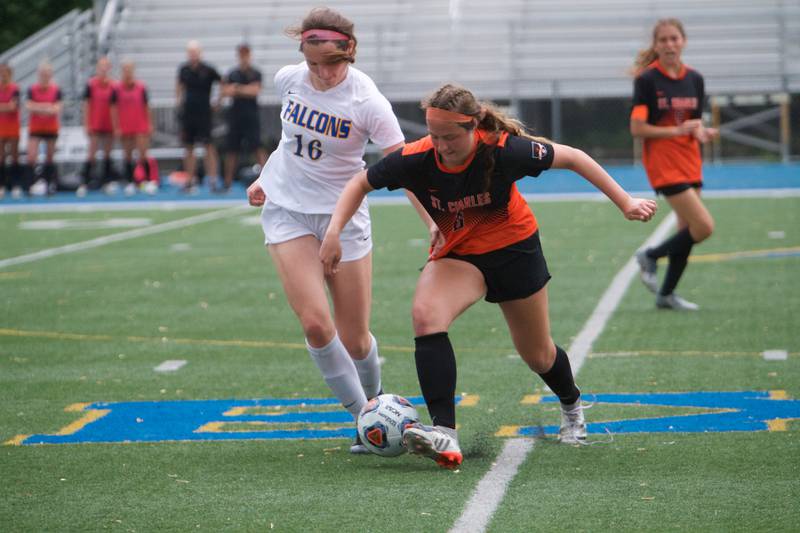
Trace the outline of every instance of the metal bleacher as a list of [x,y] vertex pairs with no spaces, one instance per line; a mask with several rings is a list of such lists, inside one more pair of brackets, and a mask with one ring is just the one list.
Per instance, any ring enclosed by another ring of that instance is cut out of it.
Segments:
[[[617,98],[631,95],[630,67],[637,51],[649,44],[652,24],[661,17],[681,18],[689,36],[684,60],[704,73],[708,94],[800,93],[800,0],[607,0],[601,3],[594,0],[329,0],[325,4],[354,20],[359,43],[356,66],[371,76],[386,96],[395,103],[415,102],[444,82],[462,83],[481,97],[511,102],[573,98]],[[63,56],[67,68],[56,68],[56,80],[71,87],[73,123],[77,107],[77,91],[93,71],[94,58],[107,51],[117,65],[123,57],[137,62],[137,75],[148,84],[159,127],[171,128],[177,66],[185,60],[185,45],[191,38],[201,41],[205,59],[223,73],[235,65],[235,45],[244,40],[252,44],[254,63],[265,75],[260,101],[267,108],[278,103],[271,77],[281,66],[302,60],[296,43],[285,34],[286,27],[299,23],[303,15],[319,2],[291,0],[107,0],[102,25],[99,13],[94,16],[94,27],[76,25],[75,17],[91,20],[91,12],[71,13],[71,23],[61,22],[63,52],[56,57],[52,43],[46,52],[29,43],[15,48],[10,56],[17,66],[18,80],[23,68],[32,73],[41,56],[48,55],[51,61]],[[87,39],[95,44],[88,54],[84,43]]]

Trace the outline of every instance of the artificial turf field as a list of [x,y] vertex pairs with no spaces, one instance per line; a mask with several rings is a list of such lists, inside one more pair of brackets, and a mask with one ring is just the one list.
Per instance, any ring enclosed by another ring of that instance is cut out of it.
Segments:
[[[450,330],[459,365],[458,392],[471,399],[458,409],[464,464],[458,472],[439,470],[431,461],[408,456],[392,459],[347,454],[350,438],[266,439],[265,413],[341,412],[330,405],[253,409],[205,436],[241,437],[233,440],[176,441],[164,423],[165,442],[148,428],[147,442],[29,444],[42,438],[82,441],[114,413],[91,420],[100,402],[142,402],[167,408],[185,400],[326,399],[329,393],[303,346],[302,333],[283,296],[254,220],[257,210],[229,209],[219,218],[89,249],[0,267],[0,444],[0,531],[447,531],[457,520],[476,485],[493,465],[508,438],[496,435],[503,427],[533,428],[558,424],[558,410],[515,353],[498,308],[482,301],[462,316]],[[708,199],[718,229],[711,239],[698,247],[678,292],[703,306],[699,313],[684,314],[655,310],[652,296],[634,279],[576,378],[587,401],[598,400],[587,412],[593,446],[563,447],[549,437],[537,439],[489,524],[488,531],[797,530],[800,518],[800,404],[800,226],[800,197]],[[668,212],[662,200],[657,219],[648,224],[626,222],[608,202],[533,202],[552,279],[549,285],[553,338],[567,348],[584,325],[610,281]],[[407,396],[419,396],[413,359],[410,309],[415,280],[425,258],[424,231],[411,207],[403,205],[372,206],[374,239],[373,330],[382,348],[384,389]],[[208,212],[155,210],[71,213],[7,213],[0,215],[0,260],[127,231],[125,227],[87,229],[87,221],[116,219],[120,225],[159,224]],[[735,407],[645,405],[653,393],[752,392],[763,409],[738,415]],[[691,431],[637,432],[636,419],[697,415]],[[163,410],[122,417],[120,431],[157,426]],[[293,421],[280,428],[308,432],[347,424]],[[79,220],[78,228],[24,229],[29,222]],[[187,364],[174,372],[154,372],[165,360],[186,360]],[[726,412],[749,430],[720,431]],[[603,402],[618,393],[640,394],[631,403]],[[785,350],[786,359],[765,360],[764,350]],[[539,404],[528,399],[544,393]]]

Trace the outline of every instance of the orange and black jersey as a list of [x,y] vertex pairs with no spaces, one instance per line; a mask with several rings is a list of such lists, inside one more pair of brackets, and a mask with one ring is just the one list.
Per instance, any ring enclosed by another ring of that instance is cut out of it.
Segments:
[[[477,149],[461,167],[445,168],[434,148],[429,135],[387,156],[368,170],[367,178],[372,188],[407,189],[414,194],[434,220],[445,239],[445,245],[432,259],[441,258],[451,252],[463,255],[481,254],[502,248],[531,236],[539,228],[534,215],[516,187],[515,181],[526,176],[537,176],[553,164],[553,147],[549,144],[502,133],[494,143],[487,133],[476,129]],[[490,186],[486,189],[486,175],[493,156],[494,161]]]
[[[656,60],[646,68],[635,80],[631,118],[641,120],[656,126],[676,126],[687,120],[701,118],[705,97],[703,77],[693,69],[683,66],[678,76],[673,78]],[[698,141],[690,135],[669,138],[644,138],[643,162],[651,185],[655,188],[684,183],[693,183],[701,181],[702,176],[700,147]]]

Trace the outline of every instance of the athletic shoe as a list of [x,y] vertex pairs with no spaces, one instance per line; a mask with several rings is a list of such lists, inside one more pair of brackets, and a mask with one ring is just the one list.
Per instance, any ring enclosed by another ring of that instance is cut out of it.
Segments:
[[415,423],[406,427],[403,437],[403,442],[409,453],[425,456],[434,460],[440,467],[453,470],[458,468],[464,460],[456,438],[437,427],[426,426],[419,423]]
[[353,442],[350,447],[350,454],[365,454],[370,453],[368,449],[364,446],[357,429],[356,432],[356,436]]
[[149,181],[145,183],[144,183],[142,188],[145,193],[149,195],[155,195],[158,191],[159,187],[157,183],[153,181]]
[[33,196],[43,196],[47,194],[48,190],[48,186],[46,181],[42,179],[38,179],[30,188],[30,194]]
[[658,285],[657,270],[657,261],[646,254],[647,249],[642,249],[636,252],[635,257],[640,269],[640,277],[645,287],[653,293],[657,292]]
[[2,199],[5,195],[6,191],[5,187],[0,187],[0,199]]
[[80,198],[86,197],[87,193],[87,186],[83,184],[77,188],[76,192],[76,196]]
[[585,441],[587,436],[587,431],[583,411],[583,407],[579,399],[577,403],[570,411],[566,409],[562,403],[561,409],[561,424],[559,434],[559,441],[563,444],[568,444],[572,445],[579,444]]
[[127,196],[132,196],[136,194],[137,190],[136,186],[134,183],[130,182],[124,187],[124,195]]
[[18,186],[14,186],[11,190],[11,198],[14,199],[20,199],[22,196],[22,188]]
[[680,311],[695,311],[699,310],[699,305],[684,299],[674,293],[667,295],[657,295],[656,300],[656,307],[662,309],[670,309]]
[[106,195],[114,195],[117,193],[118,187],[118,183],[115,181],[110,181],[103,186],[103,190]]

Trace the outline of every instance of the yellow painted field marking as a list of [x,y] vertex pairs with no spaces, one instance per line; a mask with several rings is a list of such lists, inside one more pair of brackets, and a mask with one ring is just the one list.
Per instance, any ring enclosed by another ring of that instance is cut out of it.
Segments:
[[88,402],[80,402],[71,404],[64,408],[64,412],[82,412],[87,407],[92,404]]
[[774,390],[770,391],[770,399],[775,400],[785,400],[789,399],[787,392],[784,390]]
[[4,441],[4,445],[10,445],[19,446],[31,435],[28,435],[20,434],[5,442]]
[[514,437],[519,435],[519,430],[521,426],[513,425],[509,425],[507,426],[501,426],[499,430],[495,434],[495,436],[500,437]]
[[800,247],[784,247],[782,248],[766,249],[723,253],[692,255],[689,259],[690,262],[717,262],[735,259],[765,257],[773,254],[790,253],[800,253]]
[[462,394],[461,400],[458,405],[461,407],[472,407],[476,405],[479,401],[479,395],[471,394]]
[[539,394],[534,394],[532,395],[525,395],[520,403],[524,405],[532,405],[541,403],[542,396]]
[[105,410],[101,409],[97,410],[93,410],[86,411],[85,415],[78,420],[66,426],[57,432],[56,435],[62,436],[67,435],[71,435],[77,432],[87,425],[101,418],[111,412],[111,410]]

